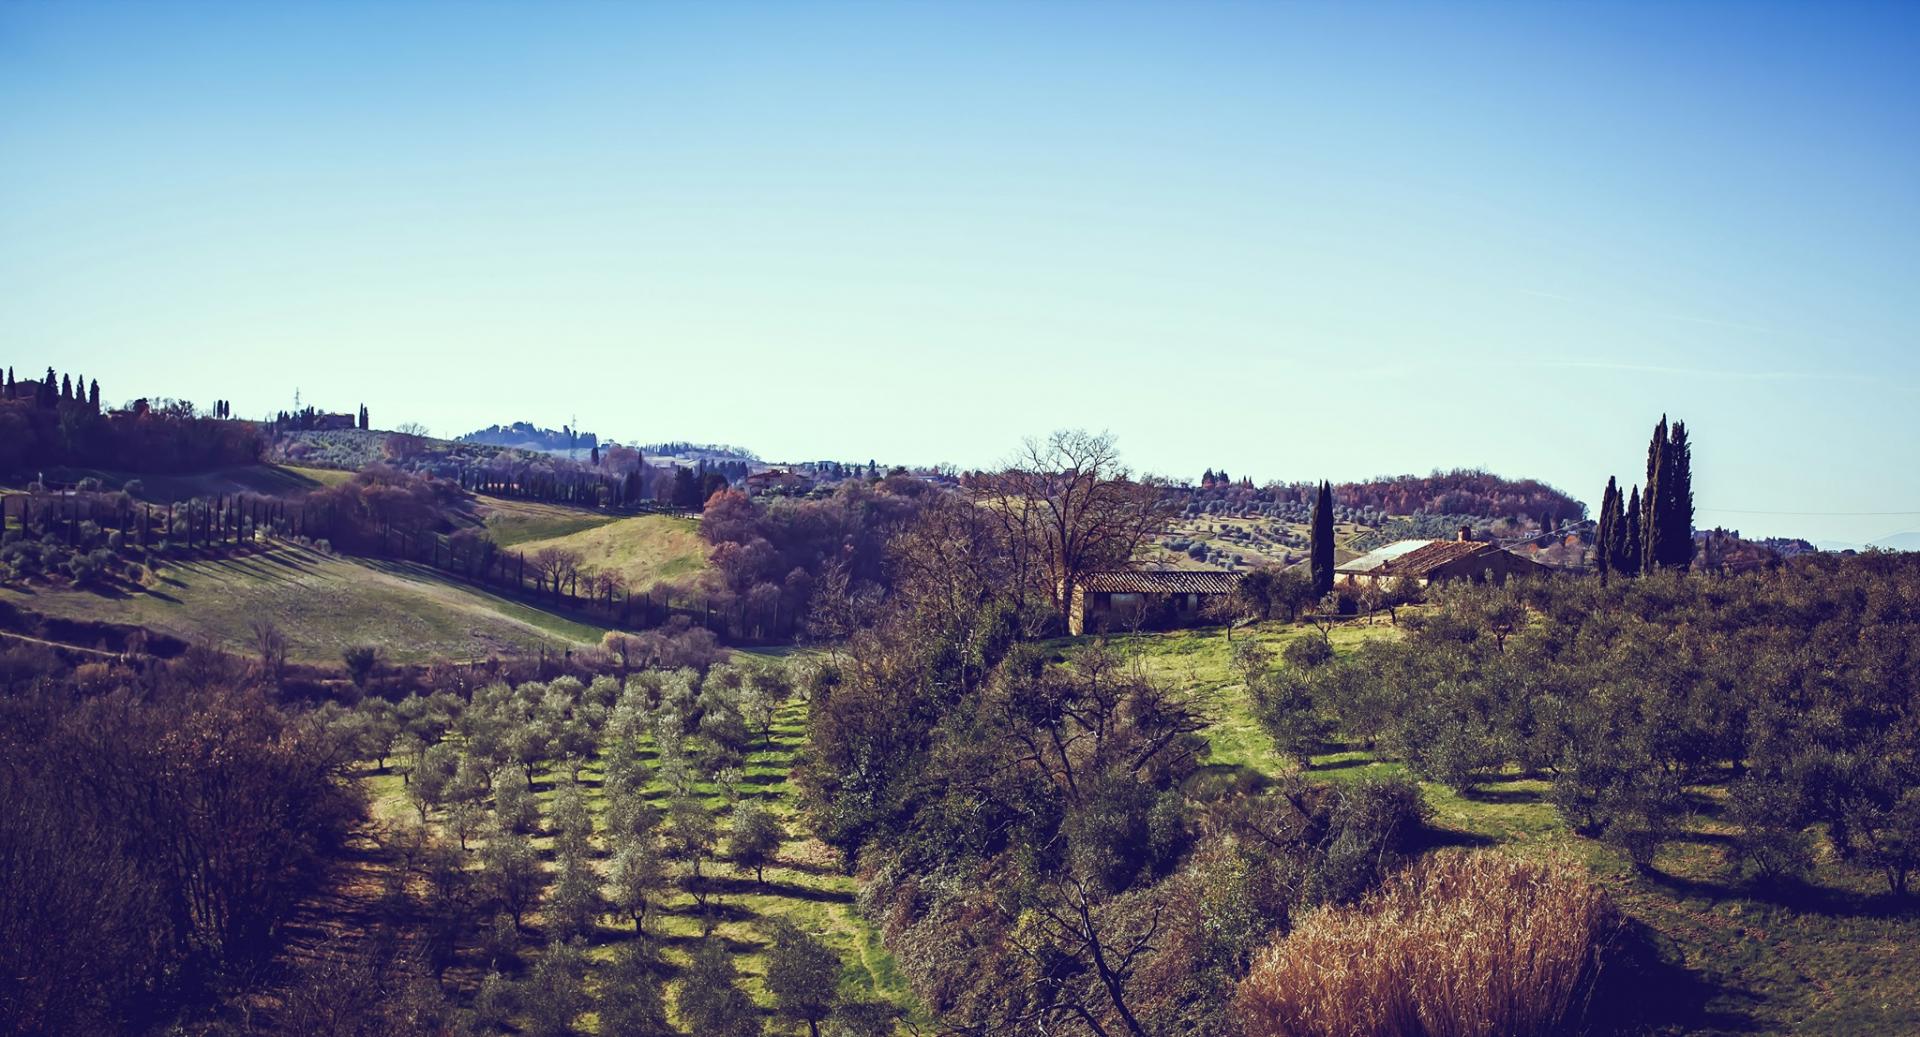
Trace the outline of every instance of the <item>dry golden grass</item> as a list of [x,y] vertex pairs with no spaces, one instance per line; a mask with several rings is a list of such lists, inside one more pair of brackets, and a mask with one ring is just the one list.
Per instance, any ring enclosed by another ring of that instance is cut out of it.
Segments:
[[1250,1037],[1314,1037],[1363,1034],[1462,1037],[1469,1035],[1542,1035],[1566,1032],[1582,1013],[1603,954],[1618,929],[1617,916],[1606,895],[1577,863],[1552,859],[1524,860],[1493,852],[1442,851],[1390,879],[1382,889],[1355,908],[1326,908],[1306,917],[1292,933],[1262,953],[1237,993],[1235,1010]]

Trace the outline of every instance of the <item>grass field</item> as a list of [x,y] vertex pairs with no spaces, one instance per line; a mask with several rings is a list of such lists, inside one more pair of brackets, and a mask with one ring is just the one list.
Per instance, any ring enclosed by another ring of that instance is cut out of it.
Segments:
[[514,500],[481,495],[475,498],[474,514],[482,521],[492,540],[501,547],[518,547],[529,542],[550,540],[569,536],[617,521],[617,517],[603,512],[535,501]]
[[0,588],[0,599],[52,616],[135,624],[190,640],[202,638],[243,653],[251,650],[251,626],[256,619],[272,619],[286,635],[293,659],[337,662],[344,647],[376,644],[394,661],[424,661],[436,658],[464,659],[541,649],[558,650],[600,640],[604,628],[565,619],[442,577],[420,566],[364,561],[278,544],[256,553],[166,565],[147,590],[118,590],[104,594],[81,590]]
[[[598,522],[542,538],[528,537],[515,543],[516,549],[529,553],[553,546],[579,553],[584,568],[617,572],[632,590],[640,591],[659,581],[695,574],[707,566],[707,544],[701,539],[695,519],[664,515],[643,515]],[[509,529],[526,529],[536,523],[531,520]],[[549,520],[557,525],[569,521],[562,515]]]
[[[706,867],[710,900],[722,905],[714,935],[734,948],[746,988],[764,1008],[771,1005],[760,978],[764,975],[762,924],[771,919],[784,917],[833,946],[842,957],[842,990],[862,998],[890,1001],[920,1024],[905,983],[875,933],[854,913],[855,880],[839,871],[828,849],[812,839],[789,837],[782,846],[777,863],[765,869],[765,885],[721,862]],[[782,708],[770,742],[749,754],[740,796],[755,799],[781,819],[792,836],[798,827],[789,774],[804,739],[805,706],[797,701]],[[693,943],[701,939],[701,924],[692,894],[677,889],[647,920],[647,933],[659,941],[670,965],[685,965]],[[367,778],[377,816],[391,824],[418,819],[397,775],[377,773]],[[604,919],[591,943],[591,960],[597,964],[610,961],[617,943],[633,936],[632,926]],[[695,788],[724,831],[730,803],[720,788],[704,782]],[[597,762],[581,774],[598,824],[605,807]],[[536,784],[536,796],[545,815],[551,808],[558,772],[550,767]],[[667,791],[657,782],[649,786],[648,797],[664,807]],[[476,984],[480,976],[471,968],[449,977],[458,982]],[[543,853],[552,849],[553,835],[542,832],[534,842]],[[591,1015],[582,1020],[590,1032],[597,1032],[596,1020]],[[529,924],[538,936],[542,922],[536,914]],[[650,738],[641,747],[643,757],[652,753]]]
[[[1583,862],[1607,884],[1631,916],[1654,931],[1663,956],[1684,967],[1690,1013],[1671,1033],[1920,1034],[1920,965],[1910,950],[1920,946],[1920,917],[1885,913],[1880,877],[1823,857],[1810,891],[1790,904],[1759,898],[1725,881],[1719,849],[1729,830],[1718,818],[1718,789],[1695,789],[1695,811],[1682,837],[1669,842],[1658,857],[1654,877],[1640,876],[1618,851],[1570,832],[1546,798],[1548,782],[1516,776],[1489,784],[1469,799],[1437,784],[1421,784],[1436,826],[1454,842],[1507,847],[1525,853],[1556,851]],[[1278,776],[1288,770],[1253,717],[1246,691],[1229,668],[1229,645],[1220,630],[1137,635],[1110,640],[1150,673],[1190,688],[1211,719],[1212,766]],[[1404,769],[1356,746],[1335,746],[1313,758],[1313,776],[1342,781]],[[1309,627],[1268,624],[1234,633],[1236,639],[1252,637],[1277,650],[1293,638],[1321,636]],[[1358,622],[1333,631],[1335,649],[1345,651],[1370,638],[1396,636],[1392,625]]]

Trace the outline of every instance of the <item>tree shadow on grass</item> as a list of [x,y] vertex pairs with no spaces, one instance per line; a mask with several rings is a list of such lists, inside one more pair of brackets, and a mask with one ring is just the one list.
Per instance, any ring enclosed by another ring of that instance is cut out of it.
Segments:
[[1478,803],[1491,804],[1538,804],[1546,802],[1545,796],[1540,790],[1526,789],[1508,789],[1476,787],[1464,790],[1459,793],[1463,799]]
[[1588,1001],[1587,1030],[1601,1034],[1700,1033],[1742,1034],[1761,1031],[1753,1010],[1766,1000],[1759,992],[1718,982],[1703,973],[1686,967],[1682,950],[1671,939],[1636,919],[1626,919],[1606,952],[1605,962]]
[[1832,918],[1864,919],[1895,918],[1914,913],[1913,902],[1903,902],[1889,892],[1865,893],[1795,880],[1786,880],[1770,883],[1697,879],[1656,869],[1641,873],[1646,881],[1677,898],[1691,898],[1709,901],[1744,900],[1794,912]]
[[810,887],[795,883],[772,880],[761,883],[751,877],[737,876],[707,875],[701,883],[702,890],[724,896],[772,896],[821,903],[853,904],[855,898],[851,892]]

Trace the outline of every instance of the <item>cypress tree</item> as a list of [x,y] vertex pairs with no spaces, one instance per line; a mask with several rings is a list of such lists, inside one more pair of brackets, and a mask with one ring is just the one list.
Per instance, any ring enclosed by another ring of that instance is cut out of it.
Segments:
[[1618,525],[1619,499],[1616,481],[1611,475],[1605,488],[1599,511],[1595,540],[1595,565],[1604,580],[1612,569],[1615,558],[1614,550],[1615,534]]
[[1661,564],[1665,554],[1664,534],[1667,528],[1668,452],[1668,422],[1664,414],[1654,429],[1648,450],[1645,492],[1641,501],[1640,529],[1641,537],[1641,571],[1650,573]]
[[89,396],[89,405],[92,411],[97,414],[100,410],[100,389],[96,378],[90,383]]
[[1635,574],[1641,572],[1645,549],[1643,538],[1643,506],[1638,486],[1633,488],[1625,513],[1626,533],[1624,539],[1623,572]]
[[1693,552],[1693,496],[1690,483],[1690,447],[1684,422],[1677,420],[1672,423],[1667,450],[1667,470],[1665,474],[1663,511],[1664,525],[1661,538],[1667,553],[1662,564],[1685,571],[1690,568]]
[[1330,484],[1323,480],[1318,493],[1314,510],[1310,546],[1310,571],[1316,595],[1325,595],[1332,590],[1334,579],[1334,543],[1333,502]]
[[60,399],[64,401],[69,401],[73,399],[72,388],[72,380],[70,375],[64,375],[61,380],[60,391]]
[[37,399],[43,408],[51,409],[57,404],[58,396],[58,385],[57,376],[53,368],[49,366],[44,379],[39,388]]

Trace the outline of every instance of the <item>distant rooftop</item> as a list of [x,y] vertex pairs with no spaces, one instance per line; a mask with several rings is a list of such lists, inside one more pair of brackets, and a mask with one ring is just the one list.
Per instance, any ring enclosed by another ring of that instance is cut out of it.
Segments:
[[1402,540],[1336,566],[1336,573],[1421,576],[1440,566],[1490,550],[1497,550],[1494,544],[1459,540]]

